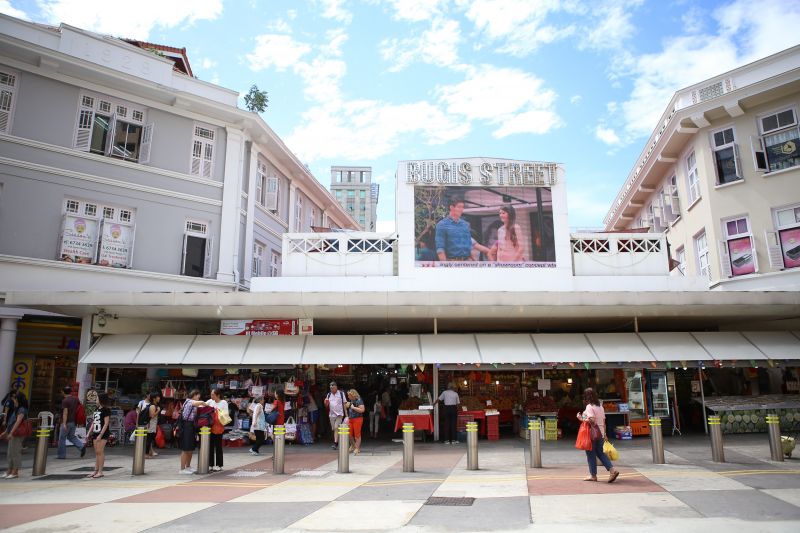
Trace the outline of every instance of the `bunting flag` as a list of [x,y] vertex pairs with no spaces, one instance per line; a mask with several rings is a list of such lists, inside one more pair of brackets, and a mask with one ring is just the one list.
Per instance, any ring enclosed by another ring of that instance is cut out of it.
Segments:
[[584,362],[584,366],[586,370],[589,370],[590,366],[588,362]]
[[672,369],[672,363],[668,361],[667,360],[666,365],[667,369]]

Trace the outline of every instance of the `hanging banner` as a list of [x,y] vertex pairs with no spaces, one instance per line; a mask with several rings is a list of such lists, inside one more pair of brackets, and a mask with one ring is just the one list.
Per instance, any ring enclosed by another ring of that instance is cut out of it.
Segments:
[[755,272],[755,267],[753,255],[752,242],[750,237],[741,237],[743,238],[733,239],[728,241],[729,254],[731,265],[732,274],[735,276],[747,274],[751,274]]
[[25,358],[15,358],[11,378],[11,389],[23,392],[28,399],[30,399],[31,385],[34,361],[33,358],[23,357]]
[[800,228],[793,228],[779,231],[781,247],[783,252],[784,268],[792,268],[800,266]]
[[64,215],[63,228],[59,252],[59,259],[66,262],[83,263],[89,264],[94,263],[98,238],[98,220],[70,215]]
[[133,246],[133,227],[126,225],[104,221],[101,225],[101,237],[98,258],[98,265],[119,268],[130,268],[131,253]]
[[220,335],[226,335],[264,336],[291,335],[298,335],[297,320],[225,320],[221,321]]

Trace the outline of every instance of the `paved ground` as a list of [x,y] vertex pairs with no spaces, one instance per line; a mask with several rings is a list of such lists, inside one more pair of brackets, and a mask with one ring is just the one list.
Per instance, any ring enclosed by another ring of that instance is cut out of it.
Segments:
[[[0,481],[0,531],[162,531],[193,532],[233,530],[264,531],[405,531],[411,532],[480,531],[542,531],[575,531],[575,526],[596,529],[643,531],[672,528],[688,531],[800,531],[800,459],[770,462],[766,434],[725,437],[726,464],[712,463],[706,436],[665,438],[667,465],[652,465],[649,439],[618,442],[620,479],[614,484],[583,482],[587,472],[585,456],[568,441],[546,442],[543,447],[544,469],[528,469],[527,441],[511,438],[495,442],[480,441],[479,471],[466,470],[466,446],[416,443],[415,473],[402,473],[402,444],[367,440],[362,455],[350,457],[351,474],[337,474],[337,454],[326,445],[287,446],[285,475],[272,475],[272,446],[265,446],[260,457],[253,457],[243,448],[226,448],[225,471],[204,476],[179,476],[177,451],[166,450],[157,458],[146,462],[146,476],[130,476],[132,446],[111,448],[106,464],[110,469],[102,480],[81,479],[93,464],[92,451],[81,461],[72,448],[68,460],[57,460],[52,449],[46,473],[60,477],[31,478],[33,447],[26,452],[22,479]],[[430,497],[449,498],[447,502],[470,505],[434,505]],[[0,467],[5,468],[4,446]]]

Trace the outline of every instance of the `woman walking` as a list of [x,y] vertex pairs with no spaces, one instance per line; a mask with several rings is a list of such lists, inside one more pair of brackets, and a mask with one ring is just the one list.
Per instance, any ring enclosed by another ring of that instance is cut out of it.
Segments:
[[193,452],[196,445],[196,437],[195,422],[198,407],[205,405],[200,399],[200,391],[194,388],[190,393],[188,399],[184,402],[179,420],[180,428],[179,444],[181,451],[181,455],[180,474],[192,474],[195,472],[190,468]]
[[[224,427],[220,425],[217,427],[212,426],[210,438],[209,463],[209,469],[212,471],[221,471],[223,466],[223,454],[222,439],[224,432]],[[227,401],[223,399],[218,389],[212,389],[211,393],[211,397],[206,403],[206,405],[213,407],[219,411],[228,412],[229,407]]]
[[140,413],[140,417],[143,421],[146,418],[147,422],[146,458],[153,458],[159,454],[155,452],[155,442],[158,423],[159,407],[161,396],[159,392],[154,392],[149,395],[146,403],[142,410],[147,409],[147,417],[144,417]]
[[349,420],[350,436],[353,440],[349,450],[356,455],[360,454],[360,450],[362,438],[363,415],[365,411],[365,407],[364,403],[356,389],[350,389],[347,394],[349,400],[345,405]]
[[256,435],[249,452],[253,455],[258,455],[266,437],[266,419],[264,410],[265,402],[265,398],[261,396],[256,398],[255,402],[252,407],[251,431]]
[[585,411],[577,415],[579,419],[589,423],[590,427],[590,435],[592,435],[592,450],[586,450],[586,454],[589,468],[589,476],[583,480],[588,481],[597,481],[597,465],[596,460],[598,457],[609,473],[608,483],[613,483],[620,474],[613,466],[610,460],[603,450],[603,446],[606,435],[605,415],[604,410],[598,399],[596,392],[591,387],[584,390],[583,398],[586,405]]
[[109,427],[111,414],[109,398],[107,394],[100,394],[98,398],[99,409],[93,413],[93,418],[87,438],[87,442],[93,437],[93,446],[96,458],[95,463],[95,471],[85,477],[95,479],[104,477],[103,473],[105,453],[104,454],[105,447],[110,435]]
[[18,391],[14,394],[12,394],[9,409],[7,414],[8,418],[6,428],[4,433],[0,434],[0,440],[9,439],[7,451],[8,467],[4,479],[14,479],[19,477],[19,470],[22,460],[22,449],[25,436],[14,436],[20,431],[28,416],[28,402],[26,397],[23,392]]

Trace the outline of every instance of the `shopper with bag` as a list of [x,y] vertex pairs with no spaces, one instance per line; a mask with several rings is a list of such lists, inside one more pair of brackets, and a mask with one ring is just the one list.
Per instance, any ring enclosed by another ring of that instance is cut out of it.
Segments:
[[80,457],[84,457],[86,452],[81,440],[75,435],[76,427],[76,416],[80,402],[78,398],[72,395],[72,388],[66,385],[62,390],[64,397],[61,404],[62,413],[58,440],[57,459],[66,459],[67,448],[66,443],[68,439],[80,453]]
[[198,408],[206,404],[199,399],[201,394],[198,389],[194,389],[189,393],[189,397],[184,401],[178,422],[179,433],[178,438],[181,451],[180,466],[179,474],[193,474],[195,471],[191,469],[191,463],[193,452],[196,446],[196,435],[195,420]]
[[160,409],[159,405],[161,397],[160,392],[152,392],[148,397],[145,403],[142,407],[138,415],[137,426],[147,428],[146,451],[145,457],[149,459],[153,458],[159,454],[155,452],[155,445],[158,428],[158,417]]
[[343,392],[339,390],[336,381],[330,382],[330,390],[325,399],[324,403],[328,411],[330,423],[333,433],[334,443],[331,447],[335,450],[338,449],[338,428],[345,416],[344,405],[347,401]]
[[[608,483],[612,483],[618,478],[619,474],[604,451],[603,447],[606,436],[605,414],[603,408],[598,399],[596,392],[591,387],[584,390],[583,397],[586,407],[584,412],[578,414],[578,419],[582,421],[582,425],[579,431],[579,440],[575,446],[585,450],[589,467],[589,476],[583,480],[587,481],[597,481],[597,459],[599,458],[601,462],[609,472]],[[591,447],[585,446],[586,442],[585,435],[588,431]]]
[[[223,455],[222,438],[224,431],[224,426],[220,423],[215,424],[217,425],[212,424],[210,439],[209,462],[209,469],[212,471],[221,471],[223,466]],[[222,397],[220,390],[215,388],[211,392],[211,397],[205,404],[216,409],[214,416],[216,420],[219,420],[219,414],[223,412],[227,414],[229,410],[228,403]]]
[[8,469],[3,479],[13,479],[19,477],[19,470],[22,460],[22,449],[24,441],[31,433],[32,429],[31,423],[28,417],[28,402],[26,397],[23,392],[17,391],[11,398],[12,402],[8,412],[8,419],[5,431],[0,436],[0,440],[9,440],[7,451]]
[[362,430],[364,417],[364,413],[366,409],[364,403],[356,389],[350,389],[347,394],[349,400],[345,405],[348,411],[349,426],[352,443],[349,450],[356,455],[360,454],[360,450],[362,438]]
[[250,409],[252,413],[250,436],[253,443],[249,451],[253,455],[259,455],[260,449],[266,438],[266,434],[267,426],[265,412],[264,413],[265,399],[263,396],[258,396],[255,400]]

